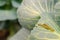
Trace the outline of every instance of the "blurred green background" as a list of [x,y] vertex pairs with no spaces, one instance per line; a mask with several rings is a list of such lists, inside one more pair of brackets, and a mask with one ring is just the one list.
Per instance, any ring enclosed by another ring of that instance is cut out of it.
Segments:
[[16,13],[18,7],[19,7],[22,1],[23,0],[0,0],[0,34],[2,30],[3,33],[3,30],[8,30],[9,34],[9,36],[11,36],[15,34],[21,27],[21,26],[18,21],[17,15],[17,11]]

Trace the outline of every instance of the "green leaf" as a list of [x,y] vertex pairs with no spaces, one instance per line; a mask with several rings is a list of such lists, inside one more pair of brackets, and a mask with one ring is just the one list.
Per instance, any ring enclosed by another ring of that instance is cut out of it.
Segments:
[[6,4],[6,0],[0,0],[0,6],[4,6]]
[[16,14],[16,10],[14,9],[10,9],[12,10],[0,10],[0,21],[7,20],[13,20],[17,18]]
[[54,9],[60,9],[60,2],[57,2],[54,7],[56,8]]
[[20,5],[22,1],[23,0],[12,0],[11,2],[13,7],[18,8]]

